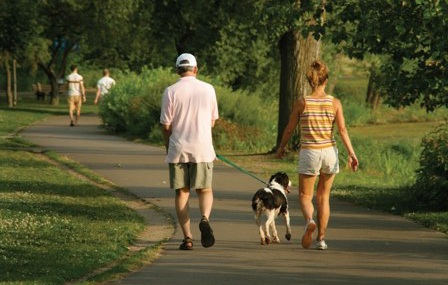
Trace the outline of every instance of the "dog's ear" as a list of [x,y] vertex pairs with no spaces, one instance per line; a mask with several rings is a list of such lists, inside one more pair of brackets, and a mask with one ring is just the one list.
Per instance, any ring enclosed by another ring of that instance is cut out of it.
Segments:
[[289,185],[290,181],[288,175],[284,172],[280,172],[279,175],[281,181],[277,181],[286,189]]
[[278,173],[277,173],[273,175],[272,175],[269,180],[269,183],[273,181],[274,179],[275,181],[275,179],[278,175]]
[[289,185],[289,179],[288,175],[284,172],[278,172],[271,176],[269,182],[275,181],[281,185],[286,189]]

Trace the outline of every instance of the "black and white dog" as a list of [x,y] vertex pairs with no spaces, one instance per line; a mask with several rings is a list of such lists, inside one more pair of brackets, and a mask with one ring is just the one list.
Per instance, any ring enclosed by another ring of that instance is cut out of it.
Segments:
[[[288,208],[288,200],[286,194],[290,192],[289,189],[291,183],[287,174],[283,172],[277,172],[276,174],[272,175],[267,186],[267,187],[258,190],[252,198],[252,208],[255,214],[255,219],[258,227],[262,245],[271,243],[272,242],[279,243],[280,241],[275,224],[275,218],[281,214],[285,217],[286,231],[285,239],[290,240],[291,236],[290,220]],[[265,223],[265,228],[263,231],[263,226],[260,221],[262,213],[266,214],[267,219]],[[270,229],[273,237],[271,241]]]

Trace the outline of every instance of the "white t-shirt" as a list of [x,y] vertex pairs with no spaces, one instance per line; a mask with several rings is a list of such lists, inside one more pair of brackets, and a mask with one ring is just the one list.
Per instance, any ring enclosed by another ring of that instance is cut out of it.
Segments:
[[66,80],[68,83],[68,93],[66,93],[70,96],[77,96],[82,95],[81,92],[81,85],[83,81],[83,77],[77,73],[72,73],[67,76],[66,75]]
[[193,76],[181,77],[176,83],[166,88],[163,97],[160,119],[160,123],[164,125],[171,125],[172,131],[169,142],[168,154],[165,161],[169,163],[200,162],[211,162],[215,160],[216,156],[213,145],[212,138],[212,120],[218,119],[218,108],[215,90],[213,86],[197,79]]
[[97,87],[100,91],[101,96],[107,94],[112,86],[115,85],[115,80],[108,76],[103,76],[97,83]]

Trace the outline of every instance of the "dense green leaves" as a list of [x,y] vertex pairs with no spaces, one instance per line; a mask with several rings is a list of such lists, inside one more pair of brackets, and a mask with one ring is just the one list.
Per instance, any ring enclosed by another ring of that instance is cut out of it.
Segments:
[[448,83],[448,73],[446,67],[448,63],[448,59],[446,55],[448,51],[448,41],[446,36],[448,5],[447,1],[400,1],[396,0],[380,1],[371,0],[359,1],[340,0],[330,2],[335,12],[328,25],[333,41],[345,43],[345,50],[351,57],[363,58],[366,53],[371,53],[385,55],[387,59],[381,69],[385,79],[383,83],[386,91],[386,102],[395,107],[407,106],[419,101],[429,112],[441,106],[448,107],[448,93],[445,87]]
[[417,184],[414,186],[418,201],[427,207],[429,207],[435,210],[448,210],[448,125],[445,124],[438,127],[436,130],[425,137],[422,142],[423,150],[420,159],[420,168],[417,174]]
[[2,27],[0,30],[0,53],[8,52],[16,56],[21,55],[20,53],[24,51],[29,41],[36,36],[37,29],[35,19],[36,21],[36,13],[34,5],[30,5],[29,1],[25,0],[18,0],[16,1],[0,1],[0,27]]
[[[387,104],[397,107],[420,103],[430,111],[442,106],[448,106],[447,79],[448,50],[446,38],[448,1],[386,0],[342,0],[326,1],[310,0],[268,1],[264,0],[194,1],[167,0],[161,1],[139,0],[125,0],[121,1],[105,0],[92,1],[86,0],[18,0],[0,2],[0,23],[3,28],[0,32],[0,49],[17,52],[27,50],[26,57],[35,68],[37,62],[50,78],[58,78],[66,72],[68,61],[87,61],[96,65],[141,71],[144,66],[172,66],[177,54],[187,51],[197,55],[201,71],[216,76],[234,89],[259,90],[268,96],[277,96],[279,88],[280,53],[278,43],[282,36],[289,31],[299,31],[306,35],[311,31],[317,39],[330,40],[350,57],[363,58],[368,54],[382,54],[383,64],[379,67],[384,79],[382,83]],[[75,52],[77,57],[70,56]]]

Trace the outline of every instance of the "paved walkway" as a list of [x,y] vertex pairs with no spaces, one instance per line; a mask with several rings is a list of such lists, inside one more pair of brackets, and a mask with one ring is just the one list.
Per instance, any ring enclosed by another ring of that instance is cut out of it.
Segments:
[[[188,284],[200,285],[205,284],[225,285],[236,284],[400,284],[448,284],[448,240],[446,235],[425,228],[401,217],[382,213],[334,200],[332,202],[332,214],[327,239],[329,249],[325,251],[305,250],[300,247],[300,239],[303,229],[303,222],[300,216],[296,194],[290,194],[292,233],[293,241],[260,247],[258,234],[250,207],[250,201],[254,192],[261,186],[259,182],[217,161],[214,178],[215,202],[211,221],[217,240],[215,246],[206,249],[201,247],[198,226],[200,217],[197,206],[196,194],[191,202],[192,225],[195,237],[195,250],[187,252],[177,250],[182,238],[179,228],[165,247],[161,255],[154,263],[111,284],[155,284],[159,285]],[[135,143],[107,134],[98,127],[99,121],[95,116],[83,116],[80,126],[69,128],[66,117],[56,116],[25,129],[21,134],[27,139],[47,149],[53,150],[81,163],[114,183],[127,189],[140,197],[156,204],[174,216],[173,193],[168,188],[168,173],[164,158],[164,149]],[[278,219],[278,229],[283,237],[284,231],[282,220]]]

